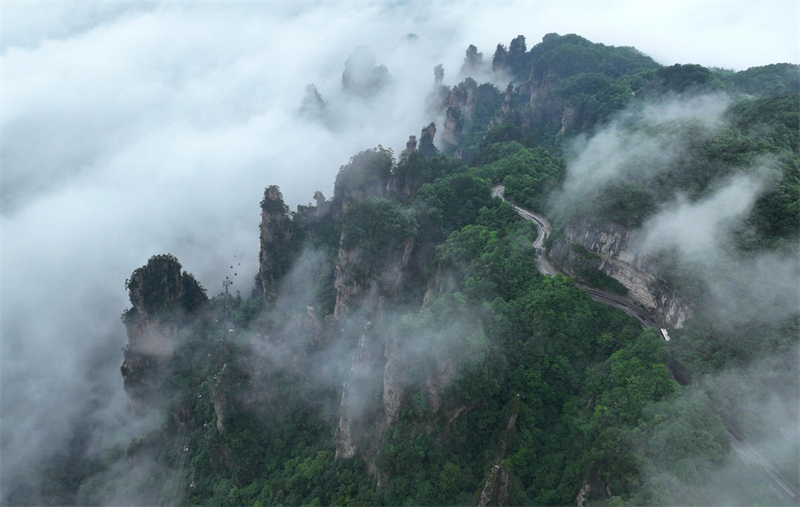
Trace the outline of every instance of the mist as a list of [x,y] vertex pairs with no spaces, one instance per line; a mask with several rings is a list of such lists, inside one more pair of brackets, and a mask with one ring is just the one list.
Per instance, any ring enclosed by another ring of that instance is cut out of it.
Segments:
[[[791,481],[795,480],[799,460],[797,419],[800,412],[798,374],[800,351],[794,343],[787,344],[800,314],[800,261],[795,240],[780,241],[774,248],[742,249],[742,238],[758,237],[749,220],[759,198],[779,185],[783,162],[777,156],[763,155],[735,166],[705,165],[697,148],[729,127],[725,114],[738,98],[721,94],[705,95],[674,95],[628,108],[594,133],[575,139],[568,148],[564,185],[550,197],[551,213],[565,221],[586,221],[596,209],[608,213],[616,189],[646,189],[647,196],[657,203],[649,214],[630,224],[629,251],[651,260],[654,268],[689,299],[695,314],[687,323],[687,329],[673,332],[679,342],[670,344],[676,361],[704,358],[706,368],[725,364],[717,371],[694,371],[690,385],[666,402],[682,417],[689,417],[693,400],[702,399],[731,428],[746,436],[744,442]],[[677,500],[694,505],[724,504],[753,505],[773,496],[756,463],[746,463],[730,450],[723,465],[713,468],[707,483],[691,484],[665,470],[642,470],[643,480],[671,490]],[[688,169],[698,171],[710,169],[705,187],[665,192],[669,174]]]
[[669,96],[663,99],[634,105],[621,112],[606,126],[593,134],[579,136],[567,146],[567,172],[562,188],[550,197],[550,206],[555,216],[585,215],[586,209],[598,205],[607,190],[632,180],[647,186],[657,177],[673,169],[690,155],[690,144],[709,138],[726,125],[722,116],[733,100],[724,93],[686,97]]
[[774,323],[800,312],[800,290],[797,283],[800,278],[800,260],[794,251],[768,251],[755,254],[737,251],[733,232],[747,216],[757,199],[774,179],[773,170],[766,165],[761,165],[718,184],[718,188],[709,197],[693,202],[680,195],[643,224],[637,248],[650,254],[668,252],[676,254],[684,271],[703,283],[708,297],[703,306],[711,310],[721,325],[735,325],[745,323]]
[[[243,262],[238,274],[242,294],[248,294],[257,269],[259,202],[264,186],[277,183],[291,206],[308,202],[316,189],[329,195],[337,168],[358,151],[381,144],[400,152],[407,138],[432,120],[423,109],[437,63],[445,65],[445,84],[454,84],[470,42],[489,58],[496,44],[525,33],[531,46],[547,32],[574,32],[607,44],[635,45],[664,64],[690,61],[739,69],[780,60],[798,62],[798,50],[784,41],[794,33],[791,5],[682,6],[650,11],[637,4],[585,5],[580,15],[556,4],[326,4],[300,4],[12,3],[3,5],[0,63],[3,70],[0,209],[2,216],[2,446],[3,496],[9,484],[42,487],[37,469],[42,460],[64,449],[76,422],[91,413],[99,425],[91,435],[97,452],[148,432],[156,423],[146,418],[134,424],[121,417],[127,405],[119,372],[125,336],[118,314],[129,306],[122,282],[153,254],[172,252],[214,296],[234,256]],[[341,86],[346,60],[364,44],[389,73],[386,84],[369,97],[354,96]],[[324,122],[298,114],[309,83],[313,83],[328,106]],[[663,26],[683,27],[681,33]]]

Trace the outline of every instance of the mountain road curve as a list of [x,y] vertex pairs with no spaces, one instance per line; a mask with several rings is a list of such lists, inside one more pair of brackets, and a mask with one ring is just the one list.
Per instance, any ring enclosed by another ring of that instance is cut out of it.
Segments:
[[[775,467],[748,444],[745,437],[732,429],[730,425],[723,420],[728,430],[732,449],[738,458],[749,468],[756,470],[761,473],[775,496],[790,505],[800,505],[800,494],[797,489],[781,476]],[[538,271],[542,274],[548,276],[555,276],[559,272],[547,259],[543,244],[544,240],[552,233],[551,223],[543,216],[530,210],[521,207],[505,197],[505,186],[497,185],[492,188],[492,195],[500,198],[510,203],[521,217],[534,223],[540,232],[533,244],[536,249],[537,257],[536,261]],[[591,298],[618,308],[639,321],[643,328],[649,328],[654,327],[660,330],[660,334],[666,341],[670,341],[667,330],[659,327],[655,317],[648,311],[630,299],[617,295],[608,293],[576,282],[577,285],[585,290]]]
[[[546,258],[542,243],[550,234],[552,230],[550,222],[543,216],[534,212],[521,207],[505,197],[504,193],[505,189],[503,185],[497,185],[492,188],[492,195],[507,201],[512,204],[517,212],[521,217],[534,223],[539,230],[539,234],[533,245],[537,250],[537,267],[540,273],[549,276],[554,276],[559,272]],[[645,328],[654,327],[659,328],[652,314],[630,299],[593,288],[576,282],[577,285],[586,290],[590,297],[620,309],[629,315],[637,319]],[[661,334],[668,341],[666,333],[662,329]]]

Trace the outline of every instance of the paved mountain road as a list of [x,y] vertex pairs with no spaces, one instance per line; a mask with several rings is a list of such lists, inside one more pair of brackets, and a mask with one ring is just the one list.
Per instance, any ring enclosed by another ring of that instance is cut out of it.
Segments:
[[[535,223],[540,233],[533,245],[537,250],[537,268],[541,274],[555,276],[558,272],[552,264],[547,260],[542,247],[544,241],[550,234],[552,230],[551,224],[544,216],[523,208],[505,198],[504,193],[504,186],[498,185],[492,188],[492,194],[511,203],[519,215],[525,219]],[[576,284],[586,290],[593,299],[603,302],[620,309],[629,315],[637,319],[645,328],[652,327],[658,327],[656,320],[649,312],[630,299],[593,288],[576,282]],[[662,337],[666,337],[662,330]]]
[[[793,485],[787,482],[769,462],[747,443],[746,438],[731,429],[726,423],[730,437],[731,447],[735,454],[747,467],[757,469],[764,477],[767,483],[775,495],[790,505],[800,505],[800,495]],[[537,267],[540,273],[549,276],[555,276],[558,272],[552,264],[547,260],[542,246],[544,241],[552,231],[551,223],[543,216],[519,206],[504,197],[505,188],[501,185],[492,187],[492,195],[498,197],[511,203],[519,215],[535,224],[540,232],[534,243],[537,254]],[[628,298],[598,290],[576,282],[577,285],[586,290],[590,297],[620,309],[640,322],[643,328],[658,327],[656,320],[652,314]],[[660,329],[661,336],[668,342],[669,337],[666,329]]]

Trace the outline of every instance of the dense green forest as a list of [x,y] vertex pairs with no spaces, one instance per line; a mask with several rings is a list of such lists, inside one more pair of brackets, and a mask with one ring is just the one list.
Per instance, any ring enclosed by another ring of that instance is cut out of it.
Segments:
[[[588,505],[782,504],[767,484],[732,453],[730,427],[754,441],[771,437],[777,429],[744,403],[772,392],[797,415],[799,315],[733,327],[722,325],[703,303],[705,293],[670,253],[662,257],[663,277],[696,302],[694,316],[667,341],[624,312],[593,299],[568,276],[543,276],[536,270],[535,225],[520,218],[511,203],[492,196],[492,186],[502,184],[513,202],[551,217],[554,229],[547,248],[572,224],[612,222],[635,230],[681,193],[690,202],[704,199],[729,177],[769,169],[768,184],[733,235],[729,248],[743,256],[797,251],[800,209],[800,92],[797,67],[781,64],[734,72],[691,65],[662,66],[632,48],[604,46],[578,36],[550,34],[528,51],[523,36],[497,48],[490,67],[514,80],[504,94],[489,83],[477,84],[475,116],[467,120],[464,111],[441,111],[462,135],[457,142],[397,156],[381,147],[360,152],[338,170],[333,198],[290,212],[277,186],[267,187],[262,204],[261,268],[251,298],[233,290],[210,297],[172,255],[154,256],[125,282],[133,307],[122,316],[129,333],[144,342],[158,325],[173,349],[159,356],[131,342],[122,374],[133,402],[132,418],[146,406],[163,407],[157,430],[99,456],[88,452],[81,436],[90,430],[76,426],[74,448],[48,465],[55,480],[49,499],[52,504],[205,505],[573,505],[580,494]],[[630,175],[583,199],[563,206],[574,144],[611,129],[620,137],[679,143],[682,149],[657,172],[636,171],[642,160],[632,158]],[[697,120],[646,122],[648,104],[724,93],[726,104],[713,128]],[[796,448],[772,462],[784,476],[796,482],[798,455]],[[585,274],[593,285],[624,296],[628,291],[616,280],[597,271]],[[575,244],[572,252],[589,260],[597,254]],[[432,95],[458,92],[444,87]]]

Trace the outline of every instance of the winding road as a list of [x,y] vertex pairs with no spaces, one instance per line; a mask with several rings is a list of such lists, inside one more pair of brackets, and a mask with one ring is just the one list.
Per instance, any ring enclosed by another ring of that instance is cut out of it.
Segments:
[[[746,438],[735,431],[723,420],[728,430],[732,450],[741,461],[749,468],[755,469],[762,473],[767,483],[775,495],[789,505],[800,505],[800,493],[780,475],[776,468],[747,443]],[[504,185],[497,185],[492,188],[492,195],[500,198],[510,203],[521,217],[534,223],[539,230],[539,234],[533,245],[536,249],[537,255],[536,263],[540,273],[549,276],[555,276],[559,272],[546,258],[543,243],[552,231],[551,223],[544,216],[523,208],[506,198],[504,194],[505,190]],[[667,330],[659,327],[654,317],[633,301],[625,297],[605,292],[577,282],[575,284],[586,290],[591,298],[605,303],[620,309],[640,322],[643,328],[657,327],[665,341],[670,341]]]
[[[492,188],[492,194],[510,203],[521,217],[535,223],[540,233],[533,245],[537,250],[537,267],[540,273],[549,276],[555,276],[559,272],[546,258],[543,248],[543,242],[550,234],[552,230],[550,222],[543,216],[519,206],[505,197],[504,193],[505,189],[503,185],[497,185]],[[586,290],[591,298],[605,303],[620,309],[640,322],[644,328],[656,327],[660,329],[654,317],[635,302],[625,297],[599,290],[577,282],[575,284]],[[661,329],[662,337],[669,341],[666,330]]]

